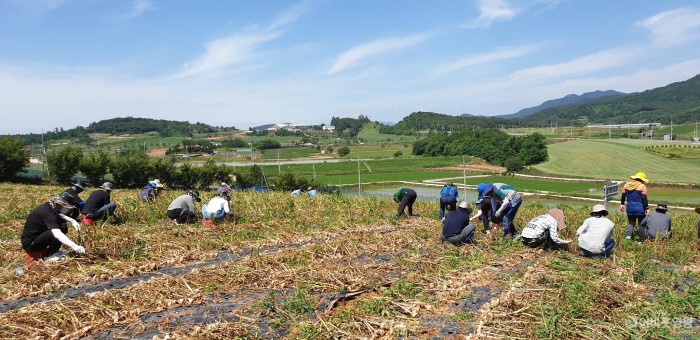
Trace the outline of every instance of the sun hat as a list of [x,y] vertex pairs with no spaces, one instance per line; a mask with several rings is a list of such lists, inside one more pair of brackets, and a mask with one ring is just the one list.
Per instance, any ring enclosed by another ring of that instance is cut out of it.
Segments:
[[76,182],[76,183],[72,185],[75,189],[77,189],[81,191],[85,190],[84,189],[85,184],[81,182]]
[[75,208],[74,205],[73,205],[64,199],[58,196],[51,196],[50,198],[50,202],[55,205],[56,204],[60,205],[63,207],[71,209]]
[[155,188],[164,188],[164,185],[160,183],[159,179],[153,179],[155,180],[148,182]]
[[191,196],[196,202],[201,202],[201,199],[198,191],[196,190],[189,190],[187,194]]
[[591,212],[592,214],[595,213],[605,212],[607,215],[607,211],[604,205],[600,204],[597,204],[593,206]]
[[113,190],[113,184],[110,182],[105,182],[99,187],[107,191],[109,191]]
[[668,209],[667,204],[663,203],[659,203],[656,208],[655,210],[658,211],[668,211]]
[[551,216],[556,220],[558,229],[559,230],[566,228],[566,224],[564,219],[564,215],[562,210],[556,208],[550,209],[547,214]]
[[458,206],[458,207],[463,209],[467,209],[469,206],[467,201],[462,201]]
[[640,180],[645,183],[648,183],[649,181],[646,176],[646,174],[642,172],[639,172],[634,175],[630,176],[630,179],[636,179]]

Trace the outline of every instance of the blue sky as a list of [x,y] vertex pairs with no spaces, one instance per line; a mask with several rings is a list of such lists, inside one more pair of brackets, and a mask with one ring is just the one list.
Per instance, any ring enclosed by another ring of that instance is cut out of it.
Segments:
[[684,80],[700,74],[700,4],[696,1],[618,0],[487,0],[395,1],[359,0],[259,1],[213,0],[198,1],[164,0],[0,0],[0,115],[3,119],[0,133],[25,133],[72,127],[110,118],[128,116],[187,121],[242,128],[269,123],[328,124],[332,116],[347,117],[367,115],[373,120],[395,122],[414,111],[429,111],[454,115],[465,113],[484,115],[509,114],[568,94],[611,89],[626,92],[637,92]]

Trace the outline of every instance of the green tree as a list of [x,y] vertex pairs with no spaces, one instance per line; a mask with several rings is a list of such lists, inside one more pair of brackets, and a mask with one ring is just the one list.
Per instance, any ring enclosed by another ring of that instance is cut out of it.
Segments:
[[345,146],[342,147],[338,149],[338,153],[342,158],[350,153],[350,151],[349,147]]
[[264,139],[259,141],[258,141],[253,144],[253,147],[258,150],[273,149],[277,149],[281,147],[281,143],[277,141],[270,139]]
[[102,184],[105,177],[108,172],[112,160],[110,155],[103,150],[99,150],[95,153],[90,153],[83,156],[78,167],[81,172],[93,186],[98,186]]
[[55,151],[50,152],[47,156],[47,161],[50,174],[57,179],[59,183],[66,184],[70,183],[71,178],[79,171],[79,168],[83,155],[82,149],[78,147],[68,146]]
[[29,154],[28,150],[25,150],[21,139],[13,137],[4,137],[0,139],[0,181],[6,181],[14,178],[17,172],[21,171],[23,167],[28,165]]
[[110,165],[110,169],[114,179],[114,184],[119,188],[137,188],[143,186],[148,182],[150,174],[149,171],[150,169],[149,158],[146,154],[132,151],[114,158]]
[[230,178],[231,172],[230,168],[224,165],[218,165],[214,160],[210,158],[204,165],[200,170],[201,172],[201,187],[205,188],[213,183],[217,185],[221,182],[229,182],[232,180]]
[[517,157],[512,157],[507,159],[504,163],[504,165],[508,171],[512,172],[516,172],[521,170],[524,168],[525,164],[522,159],[521,159]]
[[201,176],[201,172],[199,167],[194,167],[188,164],[184,164],[178,168],[175,176],[173,179],[173,184],[180,187],[187,188],[195,188],[199,187],[200,183]]
[[150,164],[150,173],[153,178],[157,178],[163,183],[172,184],[174,179],[176,175],[177,169],[174,164],[174,161],[172,157],[163,157],[165,158],[151,159]]

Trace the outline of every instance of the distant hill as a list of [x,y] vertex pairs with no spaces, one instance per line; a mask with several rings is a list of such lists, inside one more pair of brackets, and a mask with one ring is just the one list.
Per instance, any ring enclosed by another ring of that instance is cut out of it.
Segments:
[[381,125],[379,129],[380,133],[397,134],[411,134],[416,131],[421,130],[454,131],[477,128],[493,128],[508,127],[518,122],[501,118],[477,116],[468,117],[447,115],[433,112],[420,112],[414,112],[404,118],[393,126]]
[[674,123],[688,123],[700,120],[700,74],[688,80],[674,83],[661,87],[641,92],[628,94],[623,96],[613,96],[600,98],[582,103],[572,104],[548,108],[520,119],[525,123],[538,124],[547,124],[551,121],[563,123],[580,121],[584,122],[607,124],[636,123],[647,123],[656,122],[668,125],[672,119]]
[[548,100],[537,106],[523,109],[516,113],[496,116],[500,118],[510,119],[523,117],[531,115],[545,109],[559,106],[572,104],[589,102],[596,99],[601,98],[615,96],[623,96],[626,94],[624,93],[612,90],[603,91],[597,90],[599,91],[588,92],[581,95],[570,94],[558,99]]
[[[66,130],[62,129],[57,129],[44,133],[43,138],[46,141],[65,139],[72,139],[87,143],[91,140],[88,134],[95,133],[101,133],[113,135],[128,134],[138,134],[150,132],[155,132],[162,136],[190,136],[194,133],[207,133],[217,131],[218,129],[206,124],[198,123],[193,124],[188,122],[163,120],[144,118],[125,117],[123,118],[115,118],[91,123],[86,127],[78,126],[75,128]],[[25,134],[16,136],[20,138],[26,143],[40,143],[42,139],[42,134]]]

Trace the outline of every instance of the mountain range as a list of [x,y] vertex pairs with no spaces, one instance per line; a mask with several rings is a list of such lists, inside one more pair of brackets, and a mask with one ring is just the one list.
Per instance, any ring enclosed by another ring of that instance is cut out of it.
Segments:
[[[572,94],[558,99],[549,100],[537,106],[524,109],[512,114],[490,117],[465,114],[454,116],[431,112],[413,112],[394,125],[388,122],[380,123],[386,133],[404,133],[429,128],[435,129],[496,128],[518,126],[531,126],[548,125],[554,122],[567,125],[571,123],[578,125],[591,123],[602,124],[641,123],[684,123],[700,121],[700,74],[687,80],[641,92],[627,94],[611,90],[590,92],[579,95]],[[114,134],[156,132],[163,136],[176,135],[190,136],[194,133],[210,132],[235,128],[213,127],[206,124],[126,117],[110,119],[92,123],[87,127],[78,127],[68,130],[58,129],[48,132],[43,135],[37,134],[16,135],[28,143],[39,142],[43,137],[47,140],[67,138],[74,139],[89,139],[89,133],[101,133]],[[269,125],[262,125],[255,128],[263,128]]]
[[512,114],[500,115],[495,117],[509,119],[518,118],[534,114],[545,109],[572,104],[579,104],[593,101],[600,98],[616,96],[623,96],[627,94],[612,90],[603,91],[597,90],[598,91],[588,92],[580,95],[570,94],[558,99],[548,100],[537,106],[526,108]]

